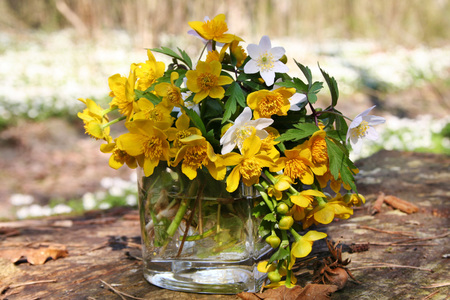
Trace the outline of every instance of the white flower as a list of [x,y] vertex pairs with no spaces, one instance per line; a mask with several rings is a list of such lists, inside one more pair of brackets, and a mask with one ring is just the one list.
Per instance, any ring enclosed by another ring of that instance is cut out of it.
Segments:
[[376,106],[372,106],[372,107],[366,110],[357,116],[351,123],[348,129],[346,140],[350,140],[353,150],[358,154],[360,150],[362,145],[362,139],[366,138],[370,140],[375,140],[378,138],[378,134],[373,127],[375,125],[381,124],[385,122],[385,119],[382,117],[370,115],[367,114]]
[[253,74],[259,72],[261,76],[265,81],[267,86],[273,85],[275,76],[275,72],[280,73],[285,73],[289,70],[287,66],[279,60],[285,53],[285,49],[282,47],[276,47],[272,48],[270,40],[268,36],[263,36],[260,41],[259,45],[253,44],[248,45],[247,50],[251,60],[247,62],[243,69],[246,74]]
[[222,137],[220,140],[220,144],[223,145],[221,153],[224,154],[231,152],[236,146],[241,150],[243,146],[244,140],[252,135],[253,131],[256,130],[256,135],[262,139],[265,139],[269,134],[263,129],[269,126],[273,123],[273,120],[268,118],[260,118],[256,120],[252,120],[252,112],[249,107],[245,107],[243,111],[236,119],[233,126],[230,127]]

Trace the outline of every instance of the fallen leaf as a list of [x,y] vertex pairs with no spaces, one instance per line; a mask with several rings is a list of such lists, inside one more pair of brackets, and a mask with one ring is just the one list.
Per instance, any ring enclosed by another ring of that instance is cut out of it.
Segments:
[[410,202],[407,201],[391,195],[389,195],[384,197],[384,202],[392,207],[400,210],[401,211],[409,214],[414,213],[419,211],[419,208],[415,205]]
[[308,284],[303,288],[299,286],[295,286],[292,288],[287,288],[285,285],[275,289],[267,289],[262,293],[258,293],[242,292],[236,295],[240,298],[246,300],[261,300],[259,299],[272,300],[282,299],[287,300],[306,300],[310,299],[319,300],[326,300],[330,299],[331,294],[337,290],[337,286],[332,285],[316,284]]
[[29,263],[35,265],[40,265],[45,263],[49,257],[55,260],[59,258],[63,258],[68,256],[68,252],[65,247],[58,247],[50,246],[46,248],[42,247],[35,249],[28,249],[24,248],[18,249],[10,249],[0,250],[0,257],[7,259],[14,263],[15,263],[22,259],[22,258],[26,258]]

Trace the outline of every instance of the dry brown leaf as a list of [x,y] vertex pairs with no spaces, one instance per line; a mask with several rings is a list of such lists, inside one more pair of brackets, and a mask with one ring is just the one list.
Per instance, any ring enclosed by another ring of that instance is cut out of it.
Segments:
[[0,257],[7,259],[14,263],[18,262],[22,257],[26,258],[28,262],[34,265],[40,265],[45,263],[48,258],[56,259],[61,258],[68,256],[68,252],[65,247],[58,247],[50,246],[45,248],[43,247],[35,249],[29,249],[25,248],[17,249],[10,249],[0,250]]
[[337,287],[333,285],[313,284],[309,284],[304,287],[296,286],[292,288],[288,288],[284,286],[274,289],[268,289],[261,293],[256,293],[242,292],[236,295],[245,300],[258,300],[262,299],[269,300],[275,300],[279,299],[290,300],[307,300],[309,299],[326,300],[330,299],[331,294],[337,290]]
[[384,197],[384,202],[389,205],[404,212],[409,214],[414,213],[419,211],[419,208],[415,205],[410,202],[407,201],[391,195],[388,195]]

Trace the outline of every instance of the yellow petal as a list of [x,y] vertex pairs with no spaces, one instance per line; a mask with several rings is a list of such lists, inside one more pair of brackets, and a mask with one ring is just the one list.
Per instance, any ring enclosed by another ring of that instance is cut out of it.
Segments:
[[306,239],[302,238],[298,241],[293,243],[292,247],[292,251],[291,249],[293,256],[294,256],[298,258],[306,257],[311,251],[312,249],[312,242],[311,242]]
[[239,167],[235,167],[228,176],[227,181],[226,180],[227,185],[226,190],[231,193],[232,192],[236,190],[239,184],[240,180],[240,176]]
[[323,208],[318,211],[314,213],[314,219],[318,222],[324,224],[328,224],[332,222],[334,218],[335,214],[334,210],[331,206],[326,204]]
[[320,232],[313,230],[309,230],[303,237],[303,238],[308,240],[313,241],[319,240],[324,238],[327,237],[327,234],[322,232]]

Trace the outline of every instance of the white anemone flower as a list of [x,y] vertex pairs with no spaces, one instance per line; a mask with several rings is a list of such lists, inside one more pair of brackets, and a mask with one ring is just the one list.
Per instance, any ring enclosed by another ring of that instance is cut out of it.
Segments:
[[263,36],[260,41],[259,45],[253,44],[248,44],[247,51],[251,59],[245,64],[244,69],[245,74],[253,74],[259,72],[261,76],[264,80],[267,86],[271,86],[274,82],[275,76],[275,72],[280,73],[284,73],[288,72],[289,68],[283,63],[279,60],[285,53],[285,49],[282,47],[271,47],[271,42],[268,36]]
[[245,139],[251,136],[254,130],[256,130],[256,134],[260,139],[264,139],[268,136],[268,132],[263,129],[273,124],[273,120],[269,118],[260,118],[256,120],[252,120],[252,112],[249,107],[245,107],[243,111],[236,119],[233,125],[227,130],[220,140],[220,144],[223,145],[221,153],[226,154],[231,152],[237,145],[240,151],[243,146]]
[[347,142],[350,140],[350,142],[355,153],[359,153],[361,149],[362,145],[362,139],[366,138],[370,140],[376,140],[379,136],[373,126],[381,124],[385,122],[385,118],[377,116],[369,115],[368,116],[369,112],[376,106],[372,106],[372,107],[368,109],[356,116],[349,126],[346,138]]

